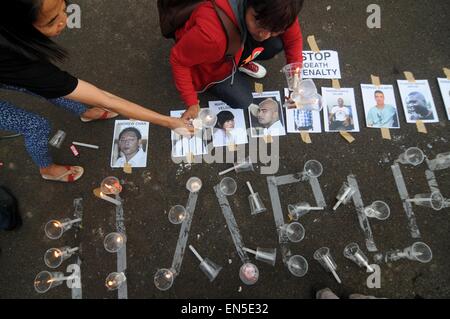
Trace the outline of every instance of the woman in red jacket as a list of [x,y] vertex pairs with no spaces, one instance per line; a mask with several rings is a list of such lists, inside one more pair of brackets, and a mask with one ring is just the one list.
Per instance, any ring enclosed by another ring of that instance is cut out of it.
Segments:
[[252,89],[248,80],[242,73],[258,78],[264,77],[266,72],[262,65],[253,61],[270,59],[283,50],[285,51],[287,63],[302,62],[302,36],[298,16],[303,4],[303,0],[215,0],[215,5],[222,10],[239,30],[241,37],[241,49],[231,60],[226,57],[228,37],[212,1],[207,1],[196,8],[185,25],[176,32],[176,43],[172,50],[170,59],[176,86],[180,93],[184,102],[188,108],[182,118],[187,119],[195,118],[199,110],[198,94],[209,90],[215,96],[234,108],[247,108],[252,102]]

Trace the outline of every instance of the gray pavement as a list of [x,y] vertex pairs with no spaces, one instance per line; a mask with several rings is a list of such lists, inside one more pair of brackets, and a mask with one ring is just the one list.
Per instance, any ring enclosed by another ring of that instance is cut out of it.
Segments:
[[[108,168],[114,122],[86,124],[36,98],[3,91],[0,96],[51,119],[54,130],[62,129],[68,133],[68,141],[78,140],[100,145],[100,151],[82,150],[82,157],[76,161],[65,143],[61,150],[52,150],[57,163],[81,164],[86,170],[84,178],[74,185],[53,184],[41,180],[37,170],[26,153],[21,139],[0,141],[0,183],[11,189],[18,197],[24,222],[20,231],[0,234],[0,298],[70,298],[70,290],[60,286],[42,297],[33,290],[33,279],[38,272],[45,269],[43,257],[45,251],[54,246],[82,244],[83,298],[116,298],[116,294],[107,292],[103,285],[107,274],[115,269],[115,259],[103,249],[103,236],[114,230],[114,208],[94,198],[91,192],[104,177],[113,174],[124,180],[125,222],[128,234],[128,292],[130,298],[312,298],[317,290],[330,286],[341,297],[355,292],[391,298],[450,298],[449,211],[434,212],[426,209],[415,209],[423,240],[433,248],[434,258],[430,265],[404,261],[382,266],[382,289],[371,290],[366,287],[367,274],[344,258],[343,249],[349,242],[365,243],[352,207],[341,208],[339,213],[310,215],[301,220],[307,231],[305,241],[292,247],[293,252],[307,257],[311,269],[305,278],[292,277],[278,259],[275,269],[260,263],[261,281],[253,287],[245,287],[238,278],[240,263],[213,190],[219,181],[218,172],[230,166],[225,164],[182,166],[174,164],[170,157],[170,132],[161,128],[151,127],[149,167],[129,175]],[[381,251],[409,246],[413,243],[389,165],[406,147],[419,146],[430,157],[449,150],[450,131],[436,79],[443,76],[442,68],[449,65],[450,1],[378,1],[382,8],[382,30],[369,30],[366,26],[366,8],[372,1],[308,0],[300,17],[304,36],[314,34],[321,48],[339,50],[343,76],[342,87],[355,87],[360,123],[364,124],[359,84],[370,82],[370,73],[380,74],[383,83],[394,84],[404,70],[412,71],[417,78],[429,80],[441,120],[440,124],[428,125],[429,135],[418,135],[415,125],[406,125],[404,114],[400,115],[402,130],[392,132],[393,141],[383,141],[378,130],[362,129],[351,146],[337,134],[312,135],[313,144],[305,145],[296,134],[281,139],[280,175],[301,171],[306,160],[317,159],[323,163],[326,172],[320,179],[328,204],[332,205],[337,191],[350,172],[357,176],[365,203],[381,199],[391,203],[392,218],[385,222],[372,222],[375,239]],[[156,1],[132,0],[79,0],[82,10],[82,28],[67,31],[60,40],[73,55],[63,67],[83,80],[166,114],[182,105],[173,84],[168,58],[171,42],[159,36]],[[190,241],[201,253],[225,267],[216,281],[210,284],[198,268],[198,262],[190,252],[186,253],[181,273],[172,289],[164,294],[153,286],[153,276],[158,268],[171,266],[179,229],[170,224],[166,213],[172,205],[186,203],[188,196],[184,186],[190,176],[199,176],[204,182],[192,226]],[[251,247],[278,247],[265,176],[251,173],[237,176],[240,192],[230,200],[245,241]],[[56,243],[45,239],[43,227],[50,218],[70,216],[73,201],[76,197],[84,197],[84,227],[75,240],[71,231]],[[314,251],[323,246],[330,247],[338,265],[343,284],[339,286],[312,257]],[[270,212],[255,219],[250,217],[245,186],[247,179],[259,191]],[[262,82],[267,90],[281,90],[285,85],[280,71],[285,59],[280,56],[266,64],[270,73]],[[428,188],[422,166],[417,169],[404,169],[411,194],[422,193]],[[282,188],[283,206],[298,201],[300,196],[310,199],[307,187]],[[441,189],[448,197],[450,189],[450,170],[438,173]],[[331,81],[316,81],[318,86],[331,86]],[[201,98],[204,106],[211,97],[206,95]]]

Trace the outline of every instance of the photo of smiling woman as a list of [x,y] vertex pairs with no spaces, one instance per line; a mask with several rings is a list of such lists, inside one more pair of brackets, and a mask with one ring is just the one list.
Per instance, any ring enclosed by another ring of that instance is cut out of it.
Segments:
[[228,111],[222,111],[217,115],[218,119],[215,132],[213,136],[214,144],[221,145],[236,145],[236,137],[234,132],[235,126],[235,117],[232,112]]
[[[1,0],[0,5],[0,89],[13,90],[42,97],[52,104],[71,112],[83,122],[106,120],[122,115],[128,118],[150,122],[189,135],[192,128],[183,120],[162,115],[102,90],[59,69],[53,62],[63,62],[68,56],[67,52],[51,39],[61,34],[67,25],[66,2],[62,0]],[[0,99],[0,130],[22,134],[24,138],[27,151],[38,168],[43,179],[60,182],[74,182],[82,177],[84,169],[78,166],[59,165],[54,163],[48,148],[48,142],[51,131],[51,124],[46,118]]]

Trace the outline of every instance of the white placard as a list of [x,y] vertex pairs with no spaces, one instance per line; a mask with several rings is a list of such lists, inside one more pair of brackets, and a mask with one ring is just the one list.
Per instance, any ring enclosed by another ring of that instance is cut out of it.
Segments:
[[341,79],[341,73],[338,52],[334,51],[322,51],[318,52],[308,51],[303,51],[303,60],[302,79]]

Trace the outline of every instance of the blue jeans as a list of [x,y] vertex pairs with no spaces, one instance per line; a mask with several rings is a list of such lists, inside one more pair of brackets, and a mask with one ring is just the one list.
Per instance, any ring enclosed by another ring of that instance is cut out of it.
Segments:
[[[0,130],[10,131],[24,135],[26,149],[35,164],[41,168],[46,168],[53,164],[53,161],[49,151],[48,143],[51,130],[51,126],[48,120],[34,113],[22,109],[6,101],[0,100]],[[85,113],[88,109],[85,105],[65,98],[58,98],[54,99],[48,99],[49,102],[59,107],[61,107],[79,116]],[[7,86],[0,84],[0,89],[5,89],[23,92],[29,94],[36,95],[24,89]]]
[[[237,71],[233,79],[231,78],[210,88],[208,91],[209,92],[228,105],[233,108],[247,109],[253,101],[253,89],[249,81],[247,76]],[[254,49],[260,46],[264,47],[264,50],[261,55],[256,58],[256,60],[268,60],[272,58],[283,50],[283,44],[281,38],[278,37],[272,38],[262,43],[258,43],[252,40],[250,35],[242,56],[244,60],[252,53]]]

